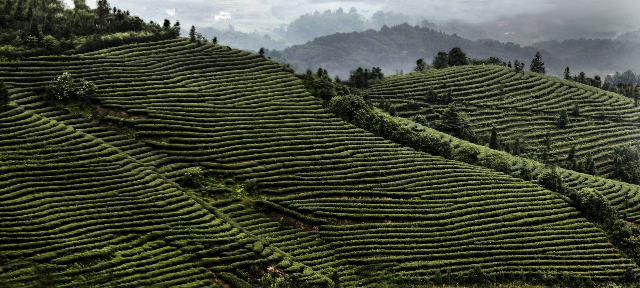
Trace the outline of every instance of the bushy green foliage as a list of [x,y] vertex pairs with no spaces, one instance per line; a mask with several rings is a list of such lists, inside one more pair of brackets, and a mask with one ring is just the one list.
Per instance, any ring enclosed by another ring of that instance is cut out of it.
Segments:
[[184,169],[181,180],[182,180],[182,184],[188,187],[196,188],[200,187],[201,183],[204,178],[204,171],[199,167],[192,167]]
[[95,94],[97,90],[96,85],[83,79],[79,84],[74,83],[74,81],[70,73],[65,72],[61,75],[54,79],[53,83],[47,86],[45,90],[45,98],[56,101],[81,100],[86,101],[90,97]]
[[456,148],[453,153],[453,159],[474,165],[478,163],[480,153],[479,149],[473,145],[468,145],[464,144],[460,147]]
[[566,187],[562,178],[562,177],[556,168],[548,168],[543,170],[537,178],[538,184],[544,187],[549,190],[563,194],[566,193]]
[[604,197],[603,195],[596,190],[591,188],[583,188],[577,192],[574,200],[577,207],[591,219],[596,222],[611,225],[617,216],[617,212],[615,210]]
[[629,183],[640,184],[640,146],[636,145],[624,145],[619,147],[615,147],[612,154],[613,166],[613,177]]

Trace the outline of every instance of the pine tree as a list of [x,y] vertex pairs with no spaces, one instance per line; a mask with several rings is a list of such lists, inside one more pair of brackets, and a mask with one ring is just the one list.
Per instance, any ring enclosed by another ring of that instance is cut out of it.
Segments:
[[214,44],[217,44],[218,42],[217,36],[216,38],[215,36],[212,40],[213,45]]
[[564,109],[560,111],[560,112],[557,119],[556,118],[557,124],[560,128],[565,128],[568,124],[569,121],[567,112]]
[[265,57],[264,53],[265,55],[265,51],[263,47],[262,46],[259,50],[259,53],[260,57],[264,58]]
[[489,143],[489,147],[492,149],[496,150],[500,150],[500,146],[498,136],[497,130],[495,126],[493,126],[492,129]]
[[544,62],[542,62],[542,60],[540,52],[538,51],[535,56],[530,65],[530,71],[541,74],[546,74],[546,70],[544,66]]
[[513,68],[512,67],[511,61],[508,61],[507,67],[509,68]]
[[579,102],[575,102],[572,110],[572,115],[578,117],[576,116],[580,116],[580,107],[578,103]]
[[564,76],[564,79],[569,80],[571,80],[570,70],[568,66],[565,69],[563,76]]
[[190,41],[193,42],[191,43],[196,42],[196,30],[195,26],[192,25],[192,26],[189,33]]
[[9,100],[9,95],[8,91],[4,82],[0,80],[0,113],[6,111]]
[[427,101],[430,103],[435,104],[438,100],[438,96],[437,92],[434,91],[433,87],[429,87],[429,89],[427,93]]
[[551,144],[552,140],[551,138],[550,131],[546,131],[548,132],[545,135],[545,147],[549,150],[551,150]]
[[576,147],[574,146],[572,146],[567,156],[567,159],[566,159],[568,166],[569,164],[569,169],[574,170],[577,166],[576,151]]

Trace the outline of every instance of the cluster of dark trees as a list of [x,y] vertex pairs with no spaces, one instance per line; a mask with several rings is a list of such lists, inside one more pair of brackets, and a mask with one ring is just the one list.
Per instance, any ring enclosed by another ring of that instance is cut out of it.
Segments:
[[566,66],[563,76],[564,79],[599,88],[603,90],[618,93],[624,96],[635,99],[637,107],[640,98],[640,76],[629,70],[623,73],[616,72],[614,75],[607,75],[603,82],[602,79],[599,75],[596,75],[592,78],[586,76],[586,73],[582,72],[576,75],[571,76],[570,68]]
[[100,39],[94,36],[121,32],[135,32],[148,31],[156,37],[146,37],[152,39],[177,37],[179,33],[179,23],[173,28],[153,23],[146,24],[140,17],[131,15],[129,11],[124,11],[115,7],[111,7],[107,0],[97,0],[97,9],[92,9],[82,0],[74,0],[75,9],[67,9],[60,0],[5,0],[0,3],[0,43],[6,43],[0,49],[0,54],[7,60],[13,60],[25,56],[30,56],[50,54],[59,54],[68,50],[77,48],[81,43],[76,37],[83,37],[84,47],[82,52],[93,49],[99,49],[109,45],[122,45],[122,41]]

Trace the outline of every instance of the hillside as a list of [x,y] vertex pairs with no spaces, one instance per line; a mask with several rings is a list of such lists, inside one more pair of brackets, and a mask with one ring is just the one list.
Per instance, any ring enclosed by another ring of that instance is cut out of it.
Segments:
[[[276,279],[283,271],[292,282],[323,285],[340,282],[341,287],[372,286],[377,283],[410,284],[438,283],[440,274],[446,283],[465,283],[521,281],[531,283],[583,283],[626,280],[638,267],[618,251],[603,233],[559,195],[534,184],[491,170],[419,152],[383,139],[347,123],[327,112],[296,78],[276,63],[246,52],[212,44],[200,45],[179,40],[127,45],[80,55],[37,57],[13,63],[0,63],[0,79],[8,84],[12,102],[10,111],[0,114],[2,169],[0,197],[2,279],[13,285],[34,281],[51,281],[63,287],[91,284],[102,287],[154,285],[203,287],[220,280],[238,287],[271,268]],[[95,83],[99,91],[94,100],[111,114],[103,119],[127,128],[133,139],[118,135],[94,122],[68,113],[45,102],[39,90],[64,71]],[[205,169],[208,180],[199,188],[187,187],[182,180],[187,169],[198,166]]]
[[[397,106],[398,114],[406,119],[422,114],[427,121],[433,123],[440,118],[447,106],[444,102],[429,100],[428,92],[431,87],[440,98],[450,92],[459,111],[466,113],[468,122],[477,135],[481,144],[489,144],[492,127],[495,126],[505,151],[531,159],[558,165],[587,173],[587,167],[583,165],[589,156],[593,158],[597,174],[612,177],[615,169],[613,161],[615,148],[635,144],[638,140],[637,118],[640,110],[632,99],[577,83],[529,72],[522,74],[506,67],[490,66],[463,66],[438,70],[432,70],[425,74],[414,73],[409,76],[393,78],[371,88],[370,94],[375,103],[384,98]],[[567,112],[568,120],[566,127],[558,126],[559,113],[563,110]],[[572,167],[571,159],[567,160],[568,154],[575,147],[575,161],[583,167]],[[517,139],[518,149],[514,148]]]
[[497,57],[506,62],[516,60],[523,61],[528,64],[538,51],[542,52],[549,74],[561,75],[565,68],[563,61],[550,53],[533,47],[521,47],[517,44],[509,43],[505,44],[494,40],[484,40],[472,41],[453,35],[449,35],[424,27],[401,24],[390,28],[385,26],[378,31],[368,30],[363,32],[341,33],[317,38],[305,44],[292,46],[281,51],[267,51],[267,55],[280,62],[289,63],[300,72],[309,68],[315,71],[320,67],[328,70],[330,74],[339,76],[344,79],[348,78],[350,72],[359,67],[381,67],[384,73],[389,75],[401,70],[408,74],[415,65],[416,59],[423,58],[430,64],[439,51],[449,51],[454,47],[460,47],[469,58],[485,59],[491,57]]

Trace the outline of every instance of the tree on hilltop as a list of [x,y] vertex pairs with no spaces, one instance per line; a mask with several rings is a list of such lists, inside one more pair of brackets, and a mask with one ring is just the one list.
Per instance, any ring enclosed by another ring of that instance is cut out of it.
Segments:
[[413,70],[417,72],[426,72],[428,68],[427,64],[425,63],[423,58],[421,58],[416,60],[416,65]]
[[438,69],[442,69],[448,67],[448,54],[445,52],[440,51],[435,58],[432,63],[433,68]]
[[447,62],[448,66],[458,66],[469,65],[469,61],[465,53],[458,47],[454,47],[448,54],[448,60]]
[[163,24],[163,28],[167,29],[170,28],[171,25],[170,20],[166,19],[165,19]]
[[565,80],[571,80],[570,70],[568,66],[565,69],[564,73],[563,75]]
[[546,70],[544,66],[544,62],[542,62],[541,55],[539,51],[538,51],[535,56],[530,65],[530,70],[531,72],[535,72],[541,74],[546,74]]
[[196,29],[194,25],[192,25],[192,26],[189,33],[190,41],[192,42],[196,42]]

